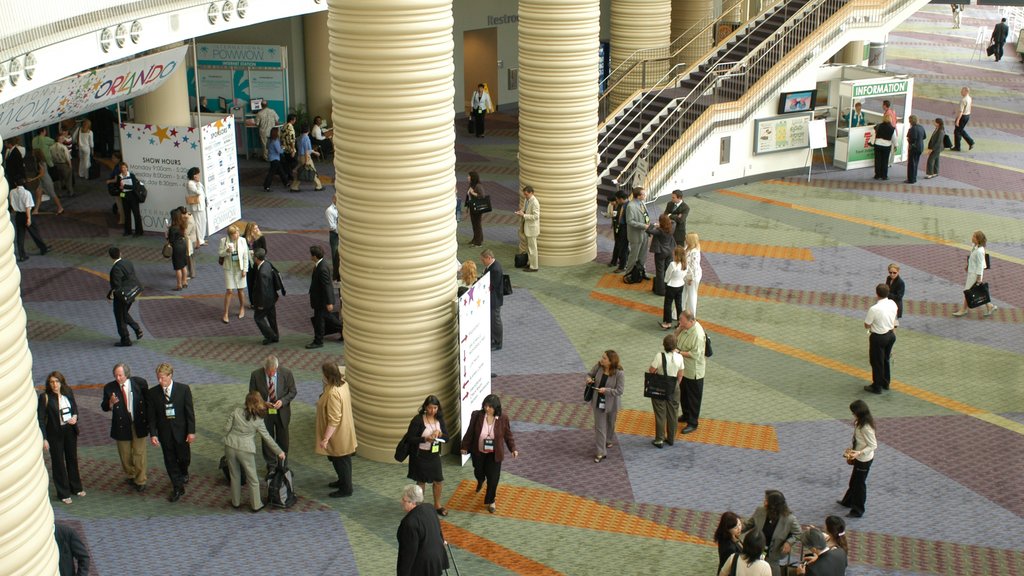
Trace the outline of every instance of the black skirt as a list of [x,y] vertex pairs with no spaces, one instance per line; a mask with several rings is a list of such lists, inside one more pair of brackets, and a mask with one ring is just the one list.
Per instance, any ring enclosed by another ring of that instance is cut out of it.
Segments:
[[443,474],[440,455],[440,452],[433,453],[429,450],[422,450],[417,447],[416,451],[410,454],[409,463],[408,478],[419,483],[425,483],[444,482]]

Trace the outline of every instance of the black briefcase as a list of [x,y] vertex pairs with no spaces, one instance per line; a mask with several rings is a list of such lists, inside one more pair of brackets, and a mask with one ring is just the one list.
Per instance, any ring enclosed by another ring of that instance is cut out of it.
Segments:
[[511,280],[509,275],[505,274],[502,277],[502,292],[503,296],[508,296],[513,294],[513,289]]
[[994,56],[996,51],[995,46],[995,44],[991,44],[987,47],[986,52],[988,56]]
[[982,282],[976,284],[969,289],[963,292],[969,308],[976,308],[991,302],[990,297],[988,283]]
[[529,257],[527,253],[519,253],[514,256],[514,264],[515,268],[524,268],[528,266],[529,261]]

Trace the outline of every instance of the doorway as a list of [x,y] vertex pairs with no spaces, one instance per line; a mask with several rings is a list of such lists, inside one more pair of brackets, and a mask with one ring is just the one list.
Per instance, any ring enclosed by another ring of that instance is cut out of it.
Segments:
[[464,110],[468,115],[471,103],[472,95],[479,83],[487,83],[492,104],[497,108],[499,104],[498,98],[499,94],[497,61],[498,63],[497,27],[465,31],[463,35],[464,105]]

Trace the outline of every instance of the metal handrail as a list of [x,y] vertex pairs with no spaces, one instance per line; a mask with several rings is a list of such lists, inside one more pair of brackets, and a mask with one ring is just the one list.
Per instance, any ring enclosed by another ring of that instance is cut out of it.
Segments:
[[[645,180],[645,186],[649,187],[652,182],[660,179],[687,161],[694,151],[689,142],[707,140],[716,130],[744,123],[755,110],[766,103],[791,76],[793,71],[807,62],[807,53],[835,43],[847,29],[875,27],[887,20],[889,16],[924,0],[855,0],[846,4],[841,0],[830,0],[832,4],[842,5],[824,20],[839,16],[842,21],[837,21],[835,27],[815,35],[815,30],[805,31],[806,36],[784,55],[783,59],[773,65],[755,82],[745,84],[749,89],[732,107],[720,108],[721,105],[713,105],[713,109],[707,110],[685,130],[686,138],[680,132],[674,142],[650,169]],[[648,142],[638,153],[649,156],[655,148]],[[795,50],[796,46],[805,42],[810,44],[803,50]],[[673,132],[678,131],[681,116],[677,120]]]
[[[642,155],[650,151],[653,138],[658,137],[656,144],[660,144],[664,139],[666,134],[673,131],[678,123],[699,102],[692,96],[701,94],[713,88],[713,85],[708,86],[709,80],[716,83],[725,75],[735,76],[737,67],[743,69],[743,76],[749,75],[749,65],[744,62],[750,58],[752,54],[770,54],[789,31],[793,29],[813,10],[828,0],[814,0],[802,7],[787,20],[780,28],[790,26],[781,37],[777,31],[775,35],[776,40],[767,50],[763,44],[737,62],[724,62],[720,60],[711,64],[709,72],[681,101],[686,103],[685,109],[676,108],[669,115],[675,118],[674,123],[666,130],[659,129],[670,123],[664,121],[659,128],[645,139],[643,143],[638,147],[638,152],[626,163],[615,182],[622,181],[625,174],[625,181],[629,181],[633,175],[627,173]],[[762,21],[746,32],[751,33],[767,21]],[[727,69],[720,71],[716,70],[723,64],[727,64]]]
[[[690,66],[686,63],[680,63],[671,67],[669,71],[650,86],[654,87],[665,84],[656,96],[661,94],[668,86],[674,85],[683,79],[683,74],[689,71]],[[627,118],[625,122],[616,122],[616,126],[623,126],[616,132],[614,128],[605,132],[598,142],[599,157],[603,156],[602,147],[610,142],[615,142],[613,137],[609,142],[609,138],[614,132],[616,138],[628,127],[632,120]],[[649,60],[656,62],[666,60],[670,62],[684,50],[689,47],[690,43],[696,41],[710,26],[717,25],[718,21],[726,14],[724,13],[713,21],[699,33],[670,55],[664,58]],[[767,17],[756,22],[751,29],[749,21],[743,29],[737,28],[730,37],[724,40],[725,43],[734,36],[738,35],[741,31],[747,34],[753,33],[766,23]],[[774,0],[765,4],[755,19],[767,15],[769,11],[774,10],[781,0]],[[710,56],[714,54],[719,45],[713,45],[705,55],[699,59],[697,65],[705,62]],[[669,82],[667,79],[673,71],[681,67],[683,68],[676,79]],[[611,94],[613,87],[607,89],[599,99],[599,111],[601,106],[601,100]],[[639,116],[651,105],[653,99],[643,106],[634,116]],[[636,98],[635,93],[625,100],[630,103]],[[721,58],[719,61],[712,64],[712,68],[721,62]],[[642,64],[647,61],[641,61],[634,65]],[[735,4],[739,4],[743,0],[738,0]],[[648,89],[643,87],[639,92]],[[623,81],[625,76],[618,80]]]

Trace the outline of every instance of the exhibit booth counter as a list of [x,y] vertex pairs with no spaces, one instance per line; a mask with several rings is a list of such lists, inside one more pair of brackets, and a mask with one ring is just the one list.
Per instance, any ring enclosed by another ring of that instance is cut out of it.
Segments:
[[[906,160],[906,134],[909,127],[909,117],[912,113],[913,89],[913,78],[905,75],[892,75],[876,69],[859,66],[824,66],[818,81],[828,84],[830,95],[829,102],[837,102],[838,114],[831,118],[829,134],[834,140],[834,166],[847,170],[872,166],[874,161],[873,140],[873,126],[883,120],[883,101],[888,100],[898,119],[896,134],[893,139],[894,149],[892,163]],[[854,106],[860,102],[863,122],[856,113]]]

